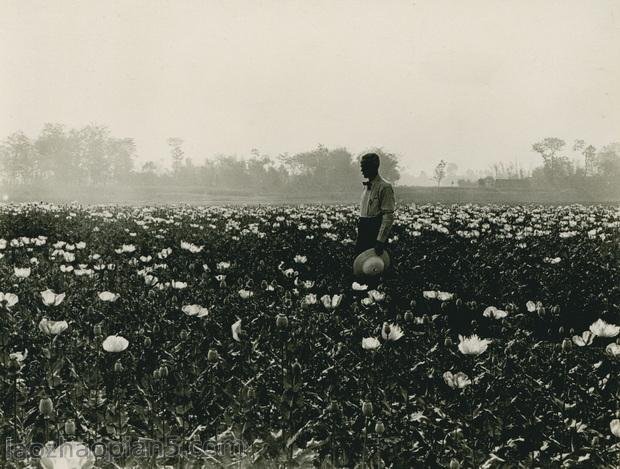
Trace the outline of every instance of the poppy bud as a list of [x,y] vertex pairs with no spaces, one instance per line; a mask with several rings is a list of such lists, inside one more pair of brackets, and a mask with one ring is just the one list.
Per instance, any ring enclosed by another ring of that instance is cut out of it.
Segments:
[[219,357],[217,350],[211,349],[208,351],[208,355],[207,358],[210,363],[214,363],[218,361]]
[[167,366],[164,365],[159,368],[160,377],[163,378],[167,378],[169,374],[169,370],[168,370]]
[[186,330],[182,330],[179,335],[181,339],[185,340],[186,339],[188,338],[188,332]]
[[157,295],[156,294],[155,290],[149,290],[147,294],[147,295],[149,298],[153,298]]
[[473,309],[477,309],[478,305],[476,301],[474,300],[473,299],[470,303],[470,308]]
[[462,299],[458,298],[455,302],[455,304],[457,307],[461,307],[463,303]]
[[461,465],[458,460],[457,460],[454,458],[452,458],[449,464],[449,469],[460,469]]
[[411,300],[410,303],[411,308],[415,308],[416,304],[417,304],[416,301],[417,300]]
[[453,344],[453,342],[451,338],[450,337],[446,337],[444,341],[444,346],[447,347],[451,347]]
[[76,430],[76,426],[74,420],[70,419],[65,422],[64,426],[64,430],[67,435],[74,435]]
[[153,378],[157,380],[161,378],[161,374],[160,369],[155,369],[152,374]]
[[444,312],[445,311],[448,309],[448,303],[446,302],[442,302],[441,304],[441,308]]
[[412,321],[413,319],[413,313],[410,311],[406,311],[404,315],[404,319],[407,321]]
[[294,378],[295,376],[296,380],[301,375],[302,369],[300,363],[297,361],[295,361],[292,366],[292,372]]
[[47,418],[51,417],[54,411],[53,401],[49,398],[42,398],[39,403],[39,412],[46,418]]
[[96,324],[93,329],[94,333],[95,336],[98,337],[102,335],[102,328],[101,324]]
[[560,312],[560,307],[557,305],[552,308],[552,312],[554,315],[558,315]]
[[372,415],[373,411],[373,407],[371,402],[369,401],[365,401],[362,405],[362,412],[364,416],[368,417]]
[[431,320],[428,314],[424,314],[422,318],[424,324],[430,324],[431,322]]
[[276,318],[276,326],[283,329],[284,328],[288,327],[288,317],[282,314],[278,314]]
[[121,362],[122,361],[117,361],[114,366],[114,371],[118,373],[120,373],[125,370],[124,369],[124,368]]
[[378,421],[375,425],[375,432],[380,435],[380,434],[384,433],[385,429],[384,424],[383,425],[382,421]]
[[561,326],[558,330],[558,332],[560,335],[564,335],[564,327]]
[[562,345],[561,347],[563,352],[566,352],[572,348],[572,343],[570,339],[566,338],[565,338],[562,343]]
[[254,387],[249,386],[247,392],[247,397],[248,399],[253,400],[256,396],[256,391]]
[[600,440],[598,436],[594,436],[592,439],[591,444],[592,447],[595,447],[599,445],[600,444]]
[[149,347],[151,346],[152,342],[150,337],[145,337],[144,341],[144,345],[145,347]]

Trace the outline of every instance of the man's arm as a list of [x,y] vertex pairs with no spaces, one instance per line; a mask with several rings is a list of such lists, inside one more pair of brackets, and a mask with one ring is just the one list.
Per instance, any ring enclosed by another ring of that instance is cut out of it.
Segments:
[[382,214],[382,223],[376,240],[381,243],[386,243],[394,220],[395,200],[393,188],[390,184],[382,190],[380,201],[380,210]]

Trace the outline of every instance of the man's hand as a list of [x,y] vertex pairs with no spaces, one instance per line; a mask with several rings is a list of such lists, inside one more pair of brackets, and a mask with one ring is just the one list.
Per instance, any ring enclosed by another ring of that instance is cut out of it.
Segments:
[[374,248],[375,253],[379,256],[380,256],[383,254],[384,250],[384,242],[378,241],[376,241]]

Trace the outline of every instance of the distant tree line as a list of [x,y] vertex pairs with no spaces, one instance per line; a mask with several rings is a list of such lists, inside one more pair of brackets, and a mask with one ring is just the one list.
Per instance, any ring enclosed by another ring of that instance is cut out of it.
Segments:
[[[120,185],[135,186],[189,186],[217,190],[253,191],[258,193],[344,191],[354,191],[360,188],[359,155],[353,155],[345,148],[329,149],[321,144],[309,151],[294,154],[264,155],[254,148],[246,158],[220,154],[197,165],[185,152],[183,139],[171,136],[162,152],[171,164],[167,168],[159,167],[152,159],[137,166],[136,144],[133,139],[113,136],[108,127],[92,124],[78,129],[68,128],[61,124],[45,124],[39,135],[32,139],[20,131],[7,136],[0,144],[0,180],[4,185],[35,186],[42,184],[90,186]],[[598,149],[582,140],[576,140],[572,146],[572,160],[568,155],[567,143],[560,138],[549,137],[533,144],[531,149],[542,157],[542,165],[528,172],[515,163],[498,162],[485,171],[466,170],[465,176],[459,176],[457,164],[441,159],[430,177],[423,172],[417,177],[406,179],[404,183],[424,185],[445,185],[499,187],[494,181],[519,179],[527,181],[527,186],[539,189],[605,187],[620,186],[620,143],[612,143]],[[369,148],[381,156],[381,175],[396,184],[402,176],[398,158],[395,154],[379,148]]]
[[[20,131],[9,135],[0,145],[0,166],[2,183],[10,185],[63,184],[86,186],[103,186],[112,184],[201,186],[212,189],[251,190],[259,192],[302,191],[349,191],[360,187],[359,155],[355,156],[345,148],[329,149],[321,144],[312,150],[292,155],[282,154],[274,158],[253,149],[247,158],[225,155],[209,158],[197,165],[185,153],[183,139],[176,137],[169,138],[166,152],[171,162],[170,168],[161,168],[151,160],[136,168],[136,146],[133,139],[114,137],[106,126],[89,125],[79,129],[69,129],[60,124],[46,124],[38,136],[32,139]],[[379,148],[367,150],[379,153],[381,160],[381,173],[394,183],[400,178],[398,156]]]

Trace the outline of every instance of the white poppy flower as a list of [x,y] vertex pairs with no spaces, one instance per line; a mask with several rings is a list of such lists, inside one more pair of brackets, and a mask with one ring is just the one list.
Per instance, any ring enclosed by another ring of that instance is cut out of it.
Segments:
[[50,289],[48,289],[42,292],[41,291],[42,300],[45,306],[57,306],[64,300],[66,293],[57,294]]
[[617,336],[620,332],[620,326],[613,325],[606,322],[599,318],[598,320],[589,326],[589,330],[598,337],[602,337],[611,338]]
[[238,342],[241,342],[239,335],[241,331],[241,325],[242,321],[243,320],[239,319],[234,323],[233,323],[231,327],[233,339]]
[[581,347],[586,346],[592,344],[593,340],[595,336],[592,332],[588,330],[589,331],[584,331],[581,336],[577,335],[572,336],[572,341],[577,345]]
[[105,351],[113,353],[117,353],[126,350],[129,344],[128,340],[121,336],[113,335],[114,336],[109,336],[103,341],[102,346]]
[[488,339],[480,339],[478,335],[475,334],[469,337],[466,337],[459,335],[460,342],[458,348],[460,352],[466,355],[479,355],[487,350],[488,346],[492,341]]
[[120,294],[113,293],[108,291],[98,292],[98,296],[101,301],[108,302],[115,302],[120,296]]
[[378,339],[373,337],[369,337],[367,338],[363,338],[362,341],[362,348],[366,350],[374,350],[378,349],[381,345]]
[[400,339],[404,334],[400,326],[393,324],[388,324],[386,321],[383,325],[381,334],[384,340],[392,341],[396,341]]

